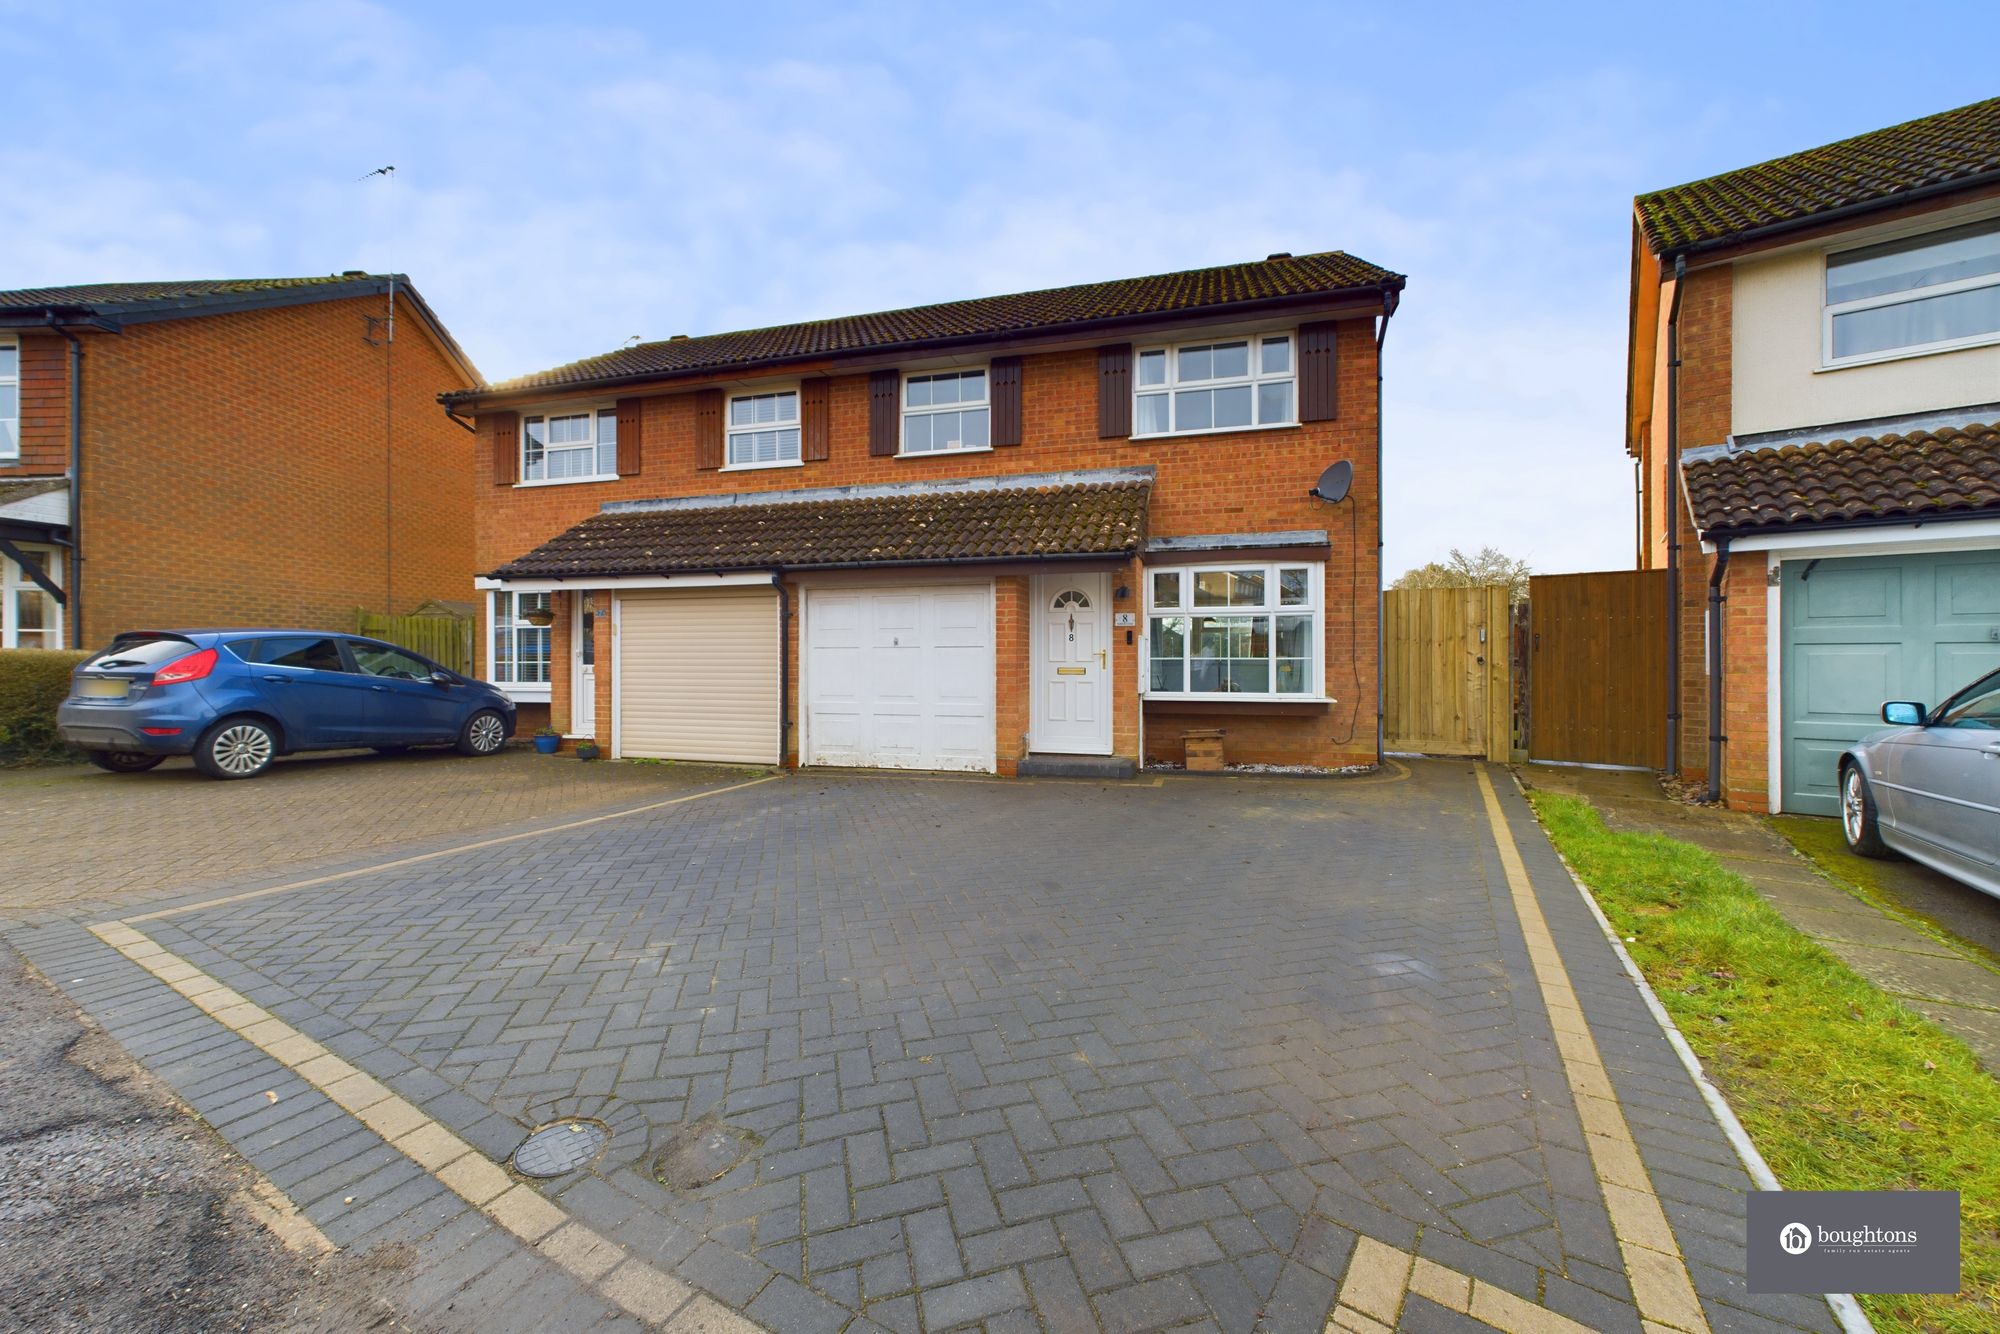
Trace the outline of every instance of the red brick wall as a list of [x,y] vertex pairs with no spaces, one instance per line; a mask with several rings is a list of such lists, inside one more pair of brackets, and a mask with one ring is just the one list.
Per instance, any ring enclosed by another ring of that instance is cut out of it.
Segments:
[[[1094,349],[1027,356],[1023,371],[1023,444],[986,453],[910,458],[869,456],[867,445],[867,375],[840,375],[831,380],[831,456],[799,467],[731,472],[695,468],[693,396],[686,390],[645,399],[639,474],[607,482],[545,486],[496,486],[487,433],[474,453],[476,567],[485,572],[523,553],[616,500],[1145,465],[1158,470],[1149,519],[1152,536],[1302,529],[1330,530],[1325,645],[1327,690],[1341,702],[1327,713],[1304,718],[1179,718],[1147,724],[1147,748],[1158,755],[1178,751],[1180,731],[1193,726],[1227,726],[1232,759],[1334,765],[1374,759],[1376,559],[1373,543],[1379,492],[1376,474],[1375,354],[1370,320],[1344,321],[1339,336],[1339,420],[1288,428],[1149,441],[1100,440],[1097,435],[1097,364]],[[1113,735],[1120,754],[1137,754],[1139,721],[1133,692],[1135,651],[1119,632]],[[1344,457],[1357,468],[1350,500],[1337,507],[1307,497],[1324,466]],[[1006,721],[1009,703],[1002,694],[999,744],[1003,756],[1026,726]],[[1123,610],[1143,611],[1143,586],[1134,574]],[[600,732],[608,742],[609,700],[600,712]],[[611,673],[599,670],[600,690]]]
[[392,349],[369,344],[366,316],[386,314],[385,296],[128,326],[121,334],[85,336],[83,497],[86,643],[136,625],[277,624],[348,629],[357,606],[402,612],[430,598],[471,599],[472,436],[446,419],[434,398],[463,379],[406,311]]
[[1767,562],[1761,552],[1733,557],[1724,581],[1724,712],[1723,793],[1730,807],[1762,812],[1769,809],[1769,764],[1771,739],[1768,728],[1769,687]]
[[0,477],[61,474],[68,466],[67,343],[62,337],[25,335],[20,338],[20,454],[18,463],[0,468]]
[[[1690,272],[1681,310],[1678,438],[1682,449],[1722,444],[1731,432],[1733,268],[1724,265]],[[1699,537],[1677,484],[1672,501],[1681,536],[1680,773],[1691,782],[1707,778],[1708,680],[1704,629],[1709,578],[1714,560],[1701,551]]]

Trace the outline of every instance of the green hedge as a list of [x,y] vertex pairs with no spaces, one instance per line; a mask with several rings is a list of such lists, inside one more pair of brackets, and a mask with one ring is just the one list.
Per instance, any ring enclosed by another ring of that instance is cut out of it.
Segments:
[[0,761],[28,762],[66,757],[70,752],[56,733],[56,708],[68,694],[71,671],[91,654],[86,652],[23,649],[0,651]]

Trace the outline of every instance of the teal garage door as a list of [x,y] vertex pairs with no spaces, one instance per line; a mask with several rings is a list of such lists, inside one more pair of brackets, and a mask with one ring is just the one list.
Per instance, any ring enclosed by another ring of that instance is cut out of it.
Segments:
[[1846,558],[1785,562],[1782,568],[1782,802],[1790,812],[1836,815],[1836,765],[1843,748],[1881,725],[1878,712],[1885,700],[1908,699],[1931,705],[2000,664],[2000,550],[1918,556]]

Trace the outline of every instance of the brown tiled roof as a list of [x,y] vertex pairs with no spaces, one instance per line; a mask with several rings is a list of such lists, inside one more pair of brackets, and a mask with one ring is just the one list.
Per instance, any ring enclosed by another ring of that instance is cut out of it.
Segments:
[[61,476],[43,476],[37,477],[0,479],[0,504],[9,504],[47,494],[65,490],[67,486],[66,478]]
[[1805,221],[1832,210],[1893,200],[1911,191],[2000,172],[2000,98],[1993,98],[1683,185],[1640,195],[1635,202],[1648,245],[1657,253],[1669,254],[1782,223]]
[[1213,309],[1276,299],[1327,296],[1356,291],[1402,289],[1403,276],[1346,253],[1333,251],[888,311],[750,330],[646,343],[445,397],[449,402],[483,393],[584,385],[656,376],[662,377],[932,343],[1079,327],[1116,319]]
[[1957,512],[2000,510],[2000,426],[1976,424],[1935,430],[1746,450],[1688,458],[1683,467],[1685,489],[1697,526],[1706,533],[1880,517],[1921,517]]
[[864,488],[806,491],[771,499],[719,498],[714,502],[662,502],[664,508],[609,508],[493,572],[495,578],[522,579],[860,565],[934,565],[968,561],[1132,554],[1144,541],[1151,476],[1129,473],[1056,475],[926,488]]
[[321,276],[245,279],[208,279],[96,283],[0,291],[0,308],[86,307],[91,308],[129,307],[165,302],[183,303],[221,297],[238,297],[374,279],[385,275],[337,274]]

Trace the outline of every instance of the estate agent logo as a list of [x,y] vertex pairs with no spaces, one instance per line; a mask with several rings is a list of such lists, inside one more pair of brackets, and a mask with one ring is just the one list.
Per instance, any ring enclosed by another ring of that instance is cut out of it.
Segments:
[[1865,1191],[1861,1192],[1754,1192],[1747,1194],[1747,1287],[1758,1293],[1953,1293],[1960,1287],[1959,1193],[1947,1191]]

